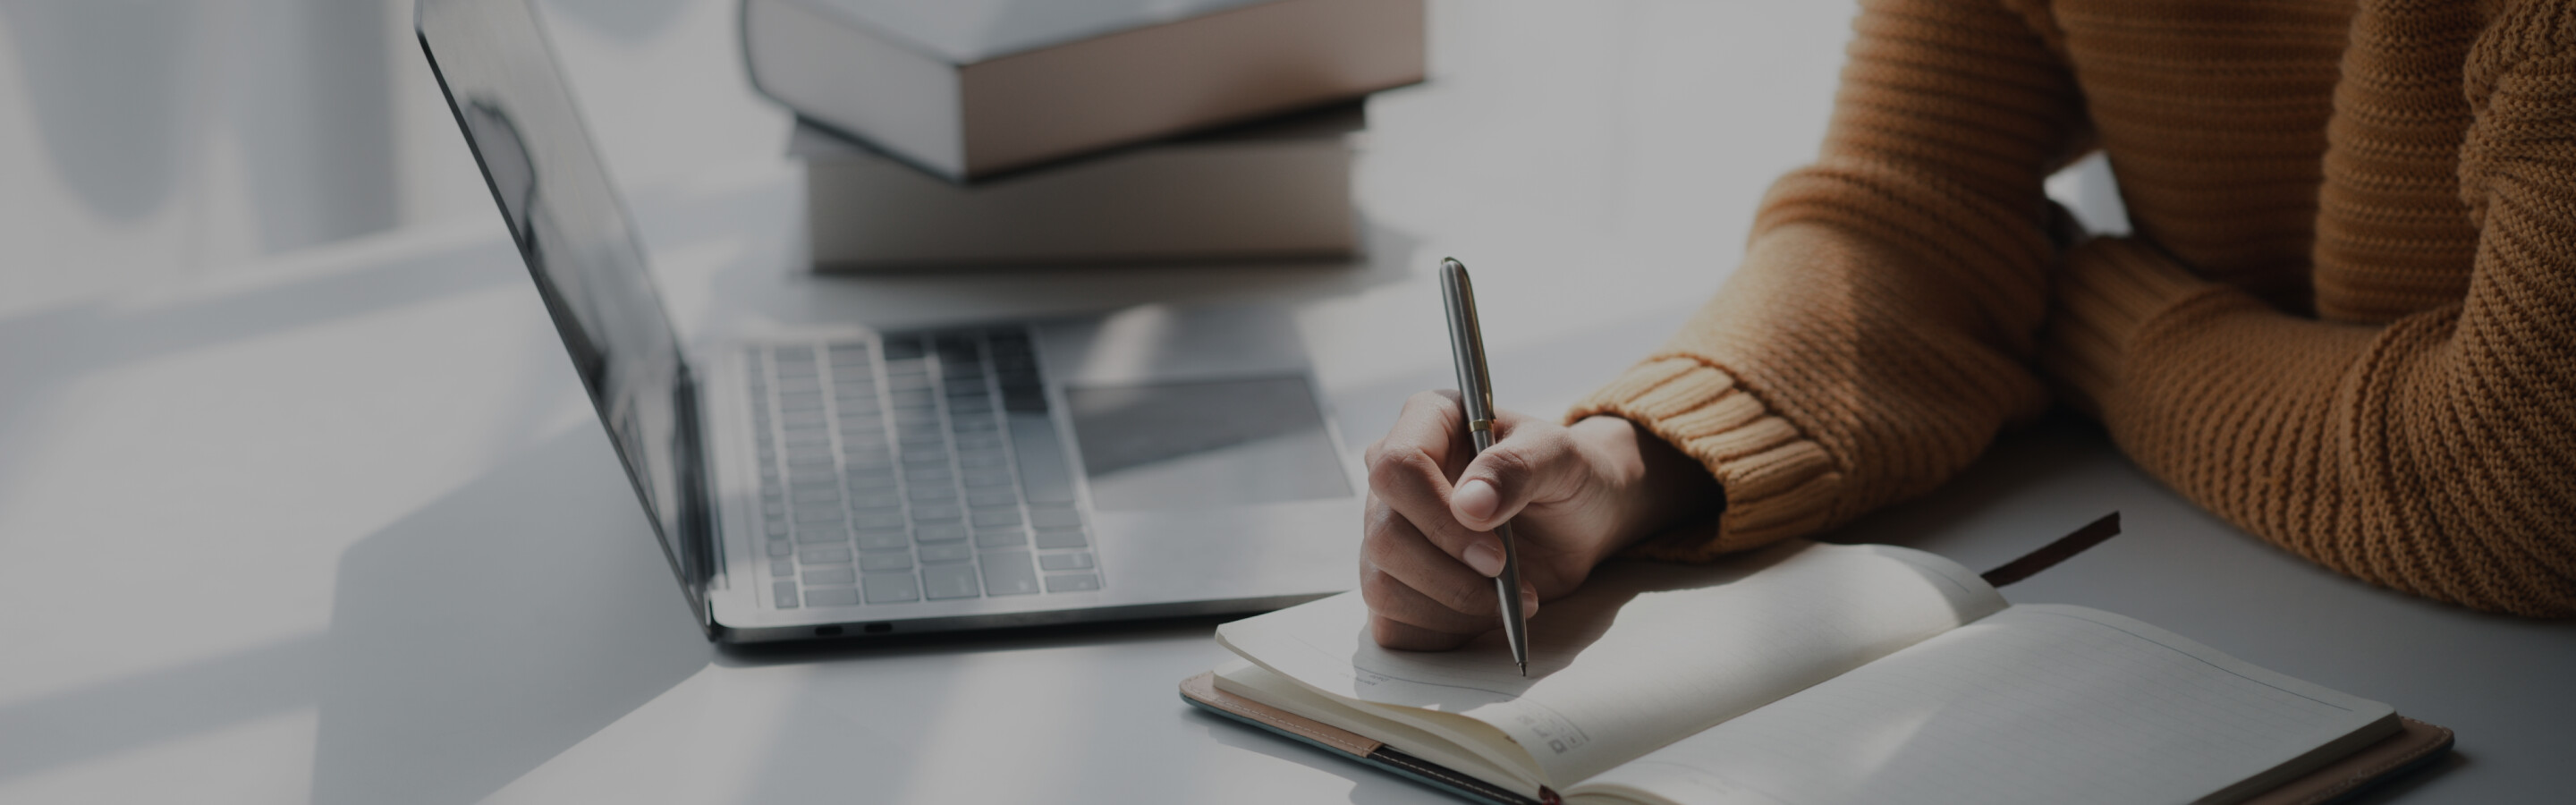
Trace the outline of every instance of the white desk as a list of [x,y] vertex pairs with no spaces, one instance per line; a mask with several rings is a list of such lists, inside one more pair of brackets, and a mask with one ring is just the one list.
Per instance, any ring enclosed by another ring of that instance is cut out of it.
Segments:
[[[13,615],[0,628],[0,802],[384,802],[752,801],[1435,802],[1427,789],[1188,710],[1172,686],[1221,658],[1202,621],[763,655],[719,652],[698,638],[520,266],[494,221],[484,218],[329,247],[184,282],[0,315],[0,605]],[[696,335],[846,317],[895,326],[954,317],[1253,298],[1293,299],[1345,431],[1358,444],[1383,431],[1402,396],[1448,378],[1429,263],[1451,252],[1477,266],[1501,400],[1524,410],[1556,410],[1649,348],[1724,276],[1767,178],[1812,152],[1838,52],[1842,10],[1779,8],[1437,6],[1434,83],[1379,98],[1361,189],[1376,255],[1362,266],[1279,266],[833,281],[793,273],[793,190],[774,166],[725,167],[632,193],[678,318]],[[2298,562],[2204,515],[2138,473],[2081,425],[2058,422],[2012,437],[1956,484],[1833,536],[1910,543],[1986,568],[2112,508],[2125,512],[2128,534],[2007,592],[2016,600],[2083,603],[2143,618],[2251,660],[2460,730],[2459,758],[2393,792],[2398,801],[2539,801],[2564,791],[2560,765],[2576,753],[2576,626],[2486,617],[2365,587]],[[1717,109],[1710,99],[1748,100],[1764,119]],[[612,141],[612,164],[652,153]],[[593,112],[600,131],[619,133],[615,110]]]

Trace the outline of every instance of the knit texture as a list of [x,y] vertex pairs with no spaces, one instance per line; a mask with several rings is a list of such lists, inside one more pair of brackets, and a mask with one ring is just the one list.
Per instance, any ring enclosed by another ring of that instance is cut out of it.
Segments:
[[[1571,412],[1628,417],[1704,462],[1726,490],[1728,506],[1711,533],[1649,547],[1664,557],[1699,558],[1816,531],[1935,487],[1975,458],[2001,429],[2062,401],[2099,418],[2132,460],[2187,497],[2264,539],[2358,579],[2480,609],[2552,617],[2576,616],[2576,3],[2514,0],[2484,2],[2175,0],[1865,0],[1820,159],[1778,181],[1766,198],[1744,261],[1722,290],[1662,349]],[[2087,241],[2052,236],[2064,218],[2042,191],[2047,174],[2098,147],[2118,175],[2135,234]]]

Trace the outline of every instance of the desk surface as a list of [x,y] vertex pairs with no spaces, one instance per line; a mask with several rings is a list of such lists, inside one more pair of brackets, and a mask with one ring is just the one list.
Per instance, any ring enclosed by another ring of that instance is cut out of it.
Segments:
[[[486,218],[356,241],[178,282],[0,315],[0,591],[10,657],[0,678],[0,801],[380,802],[749,801],[1442,802],[1425,789],[1189,710],[1173,685],[1221,659],[1205,620],[935,639],[876,647],[727,653],[700,641],[498,221]],[[1431,263],[1453,253],[1478,267],[1499,399],[1520,410],[1556,410],[1651,347],[1725,276],[1763,184],[1813,151],[1847,12],[1814,4],[1521,6],[1436,4],[1433,83],[1380,96],[1359,184],[1374,251],[1361,265],[1217,267],[825,281],[794,272],[793,176],[760,159],[630,191],[677,316],[694,337],[846,319],[892,326],[953,318],[1261,298],[1291,300],[1347,437],[1361,444],[1384,430],[1405,394],[1447,382]],[[2011,599],[2092,605],[2159,624],[2264,666],[2377,700],[2460,731],[2458,758],[2384,796],[2400,801],[2534,801],[2565,790],[2559,765],[2576,754],[2576,626],[2488,617],[2371,588],[2299,562],[2198,511],[2134,469],[2084,423],[2053,419],[2012,435],[1954,484],[1829,536],[1910,544],[1986,568],[2113,508],[2124,512],[2126,535],[2006,592]],[[589,110],[619,163],[654,158],[618,120],[651,114],[641,101]]]

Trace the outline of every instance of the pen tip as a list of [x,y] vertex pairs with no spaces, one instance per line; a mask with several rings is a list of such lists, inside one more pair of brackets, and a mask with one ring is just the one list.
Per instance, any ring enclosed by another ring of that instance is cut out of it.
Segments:
[[1527,667],[1525,662],[1517,663],[1519,669],[1520,675],[1526,678],[1527,676]]

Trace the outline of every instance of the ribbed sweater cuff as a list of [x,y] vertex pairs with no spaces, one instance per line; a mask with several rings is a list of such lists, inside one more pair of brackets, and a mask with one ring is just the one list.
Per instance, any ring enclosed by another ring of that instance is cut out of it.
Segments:
[[2040,360],[2047,372],[2058,380],[2069,402],[2099,419],[2107,402],[2119,398],[2119,387],[2138,332],[2158,314],[2195,295],[2222,287],[2198,278],[2153,247],[2128,239],[2100,238],[2071,250],[2056,293],[2055,308]]
[[1639,545],[1637,553],[1663,559],[1698,561],[1814,531],[1828,522],[1831,495],[1843,479],[1827,452],[1745,390],[1726,372],[1689,356],[1665,356],[1643,362],[1577,404],[1569,414],[1568,422],[1595,415],[1617,416],[1638,424],[1708,467],[1726,495],[1724,512],[1713,522],[1689,524]]

